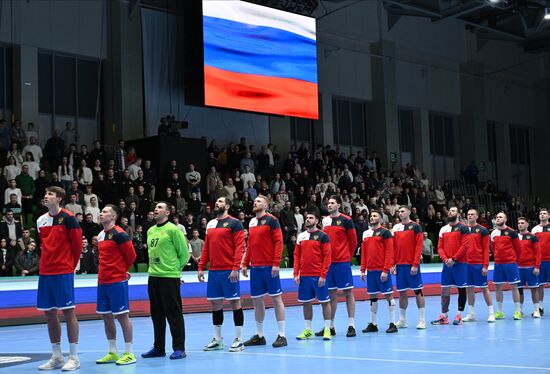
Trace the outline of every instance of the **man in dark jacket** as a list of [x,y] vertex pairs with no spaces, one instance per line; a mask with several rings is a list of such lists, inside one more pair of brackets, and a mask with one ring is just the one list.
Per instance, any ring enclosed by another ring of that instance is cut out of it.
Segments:
[[27,247],[27,249],[18,253],[15,260],[15,264],[17,269],[17,274],[23,276],[27,276],[38,275],[39,269],[39,256],[35,251],[36,247],[36,243],[32,240]]

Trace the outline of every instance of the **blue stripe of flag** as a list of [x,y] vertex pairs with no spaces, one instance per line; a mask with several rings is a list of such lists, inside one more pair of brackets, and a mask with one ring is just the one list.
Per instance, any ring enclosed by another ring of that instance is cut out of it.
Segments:
[[204,50],[204,64],[213,67],[233,72],[284,78],[290,78],[317,83],[317,73],[316,44],[314,40],[283,30],[270,27],[250,25],[238,22],[207,16],[203,16]]

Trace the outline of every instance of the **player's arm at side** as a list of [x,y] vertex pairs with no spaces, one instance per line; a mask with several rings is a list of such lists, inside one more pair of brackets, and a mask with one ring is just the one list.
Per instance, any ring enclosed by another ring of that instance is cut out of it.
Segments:
[[189,250],[188,243],[182,231],[178,229],[173,229],[175,230],[171,230],[171,235],[172,241],[176,250],[177,257],[179,261],[180,265],[180,272],[184,266],[188,263],[189,257]]
[[274,255],[272,267],[279,267],[282,259],[282,255],[284,248],[282,231],[278,221],[273,221],[277,223],[272,228],[270,232],[272,240],[274,244]]
[[298,243],[296,243],[294,251],[294,265],[293,274],[295,278],[299,276],[300,267],[301,259],[301,245]]
[[358,244],[356,230],[352,220],[351,219],[347,221],[347,223],[346,232],[347,236],[350,254],[350,256],[352,259],[354,255]]
[[365,278],[365,274],[367,266],[367,240],[364,238],[361,245],[361,261],[360,268],[361,278],[364,282]]
[[118,247],[122,254],[123,255],[127,271],[129,271],[133,264],[137,256],[133,243],[129,236],[126,232],[122,232],[117,234],[117,241]]
[[237,227],[233,233],[233,239],[235,247],[233,266],[232,267],[232,271],[239,271],[243,257],[244,251],[244,229],[241,223],[239,221]]
[[422,229],[419,225],[415,225],[414,231],[415,245],[413,264],[414,267],[418,268],[419,264],[420,266],[420,261],[422,253],[423,245],[423,236]]
[[461,239],[461,244],[457,252],[454,257],[455,258],[460,259],[464,257],[468,251],[470,247],[470,238],[467,236],[471,234],[470,233],[468,229],[464,226],[462,226],[461,231],[462,234]]
[[443,263],[445,263],[448,258],[444,248],[445,247],[444,242],[444,237],[442,229],[441,229],[439,234],[438,247],[438,254]]
[[73,257],[73,267],[75,270],[80,258],[82,247],[82,230],[79,225],[77,219],[73,216],[69,216],[64,220],[67,233],[71,250]]

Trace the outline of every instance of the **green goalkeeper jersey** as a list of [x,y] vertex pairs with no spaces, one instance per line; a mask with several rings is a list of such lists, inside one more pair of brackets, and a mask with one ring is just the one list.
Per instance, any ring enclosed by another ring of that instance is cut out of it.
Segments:
[[179,278],[183,267],[187,264],[189,257],[189,252],[187,242],[182,231],[175,225],[168,221],[163,224],[152,226],[147,233],[147,240],[149,260],[149,267],[148,271],[151,276],[167,278]]

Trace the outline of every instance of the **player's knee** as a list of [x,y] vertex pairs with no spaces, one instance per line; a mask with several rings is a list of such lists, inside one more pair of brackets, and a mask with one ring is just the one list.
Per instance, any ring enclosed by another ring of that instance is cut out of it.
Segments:
[[370,299],[370,305],[372,305],[376,303],[377,303],[378,299]]
[[418,295],[423,296],[423,292],[422,289],[417,289],[419,290],[414,290],[415,295],[420,296]]

